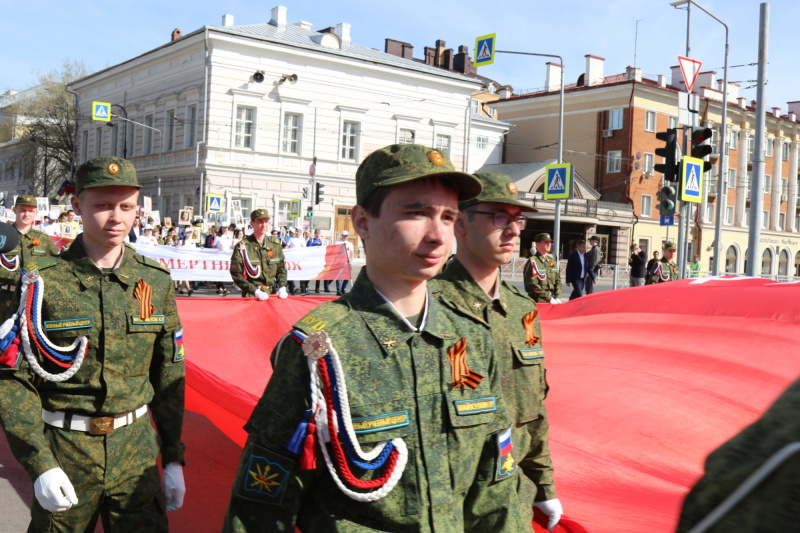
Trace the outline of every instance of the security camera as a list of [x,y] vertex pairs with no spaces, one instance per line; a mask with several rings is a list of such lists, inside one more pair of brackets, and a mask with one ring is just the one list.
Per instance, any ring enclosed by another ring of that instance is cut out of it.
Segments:
[[262,83],[263,82],[265,78],[265,74],[263,70],[259,70],[254,73],[252,77],[254,81],[258,83]]

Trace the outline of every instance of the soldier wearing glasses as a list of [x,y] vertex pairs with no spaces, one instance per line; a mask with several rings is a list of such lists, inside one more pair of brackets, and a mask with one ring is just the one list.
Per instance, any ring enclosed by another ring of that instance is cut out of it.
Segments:
[[537,212],[518,200],[516,186],[507,175],[488,173],[475,175],[484,185],[483,191],[477,198],[459,203],[460,214],[454,227],[458,246],[456,255],[446,270],[431,283],[433,296],[458,313],[487,328],[492,334],[503,390],[509,391],[506,402],[513,429],[514,468],[520,467],[519,496],[523,518],[530,523],[533,506],[540,508],[549,518],[548,528],[552,530],[561,518],[562,506],[556,497],[553,481],[553,467],[549,451],[548,438],[549,426],[544,401],[547,390],[544,366],[544,351],[538,314],[535,303],[526,295],[500,278],[499,267],[511,261],[527,219],[522,212]]

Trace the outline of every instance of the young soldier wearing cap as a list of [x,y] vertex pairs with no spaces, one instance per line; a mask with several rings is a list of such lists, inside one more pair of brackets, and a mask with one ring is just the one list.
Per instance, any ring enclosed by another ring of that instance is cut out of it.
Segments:
[[[140,187],[132,163],[117,157],[101,157],[87,161],[78,170],[72,206],[84,221],[84,231],[62,255],[39,259],[27,265],[28,274],[23,277],[20,297],[25,303],[19,358],[13,366],[0,373],[0,418],[12,451],[35,484],[29,531],[93,531],[99,515],[106,531],[167,531],[167,512],[181,507],[184,493],[182,427],[185,379],[183,338],[168,271],[161,265],[136,253],[124,240],[133,224]],[[162,489],[156,458],[160,451],[164,473]],[[151,427],[151,415],[158,433]]]
[[548,233],[540,233],[535,236],[534,243],[536,251],[526,264],[523,271],[525,289],[529,296],[537,303],[561,303],[560,297],[562,288],[558,261],[550,254],[552,239]]
[[0,322],[10,317],[14,313],[15,303],[14,293],[19,282],[21,271],[27,270],[26,265],[35,259],[47,256],[58,255],[59,251],[48,235],[33,228],[38,212],[36,198],[29,195],[18,195],[13,208],[16,218],[13,225],[19,233],[19,246],[4,254],[0,254]]
[[657,264],[650,276],[650,284],[679,280],[678,265],[673,261],[677,248],[673,242],[667,241],[664,245],[664,251],[663,256]]
[[483,191],[477,198],[459,203],[460,213],[455,226],[457,252],[447,269],[432,282],[432,293],[450,308],[490,330],[493,340],[508,408],[514,424],[513,437],[514,457],[523,474],[519,482],[521,512],[527,524],[531,521],[532,504],[542,509],[550,518],[548,527],[552,530],[559,521],[562,510],[553,485],[553,466],[550,457],[548,439],[549,426],[544,401],[547,390],[544,367],[544,351],[541,338],[540,320],[534,302],[515,287],[500,279],[499,267],[511,261],[521,232],[525,225],[524,213],[537,211],[518,200],[516,186],[506,174],[474,174],[483,183]]
[[486,329],[442,306],[428,294],[427,280],[437,273],[450,251],[459,198],[464,201],[480,193],[480,184],[472,175],[457,172],[442,153],[419,145],[393,145],[373,152],[361,163],[356,175],[357,204],[352,211],[353,225],[363,241],[367,263],[350,291],[336,301],[323,303],[294,325],[295,329],[278,344],[272,356],[274,373],[246,428],[250,434],[239,465],[223,530],[229,532],[291,532],[295,526],[307,532],[401,531],[430,532],[519,532],[531,528],[521,520],[516,492],[517,477],[512,458],[513,444],[490,338]]
[[282,299],[289,296],[286,288],[287,280],[287,274],[281,242],[278,238],[268,236],[270,218],[267,209],[256,209],[251,214],[251,224],[254,232],[235,244],[231,258],[230,272],[234,282],[242,291],[242,297],[255,297],[261,301],[267,300],[270,294],[276,294]]

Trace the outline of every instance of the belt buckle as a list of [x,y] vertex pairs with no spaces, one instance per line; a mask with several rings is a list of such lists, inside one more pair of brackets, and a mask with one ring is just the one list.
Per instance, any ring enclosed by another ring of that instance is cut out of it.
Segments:
[[89,433],[93,435],[105,435],[111,433],[114,428],[114,416],[106,416],[104,417],[90,417],[90,424]]

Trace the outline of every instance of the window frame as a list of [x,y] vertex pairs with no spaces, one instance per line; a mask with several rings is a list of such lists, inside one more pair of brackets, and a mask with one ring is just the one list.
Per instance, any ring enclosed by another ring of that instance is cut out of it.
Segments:
[[[255,133],[257,121],[257,107],[244,104],[236,104],[235,109],[233,139],[234,148],[245,150],[255,150]],[[240,117],[240,111],[248,112],[252,113],[250,119],[246,117]]]
[[[640,212],[640,216],[644,218],[652,218],[652,211],[653,199],[652,195],[647,195],[643,194],[641,195]],[[647,209],[644,208],[647,207]]]
[[[618,173],[622,171],[622,150],[613,150],[607,152],[607,158],[606,173],[609,174],[614,173]],[[614,168],[612,168],[612,163],[615,163]]]
[[[282,119],[281,136],[281,153],[284,154],[300,156],[302,151],[302,134],[304,118],[304,114],[296,111],[284,111]],[[295,124],[288,124],[291,119]],[[289,138],[290,134],[294,138]]]
[[646,110],[645,113],[644,130],[648,132],[656,132],[656,122],[657,116],[655,111],[650,110]]

